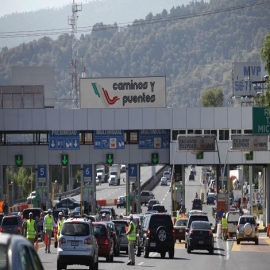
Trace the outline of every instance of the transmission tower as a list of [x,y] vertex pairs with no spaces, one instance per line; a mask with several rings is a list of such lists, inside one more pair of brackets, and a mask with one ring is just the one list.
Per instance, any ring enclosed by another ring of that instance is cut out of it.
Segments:
[[72,9],[72,16],[68,16],[68,22],[70,26],[71,24],[72,30],[72,53],[71,70],[70,72],[72,80],[72,88],[70,92],[69,92],[72,97],[72,108],[78,108],[80,107],[79,100],[79,95],[78,74],[78,55],[76,34],[77,32],[77,22],[78,18],[77,13],[78,12],[82,10],[82,4],[75,4],[75,0],[73,0]]

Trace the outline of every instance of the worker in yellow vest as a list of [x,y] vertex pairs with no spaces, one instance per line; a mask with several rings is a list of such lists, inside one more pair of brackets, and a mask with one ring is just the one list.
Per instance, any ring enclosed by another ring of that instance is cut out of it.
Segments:
[[227,233],[228,225],[226,215],[227,214],[223,213],[222,220],[221,219],[222,231],[222,237],[225,242],[227,239]]
[[56,225],[52,216],[52,210],[50,209],[48,209],[48,213],[47,214],[44,218],[43,229],[45,234],[47,234],[48,240],[46,244],[45,251],[45,253],[51,253],[50,250],[51,240],[53,229],[54,227],[55,229]]
[[137,233],[136,225],[133,220],[133,216],[132,213],[129,217],[130,221],[129,228],[127,232],[126,233],[128,240],[128,246],[129,260],[127,264],[128,265],[135,265],[135,256],[134,247],[136,239],[136,231]]
[[33,218],[33,214],[31,211],[29,214],[29,219],[24,223],[25,233],[26,238],[34,245],[35,242],[37,238],[37,228],[35,220]]
[[63,218],[63,214],[61,211],[58,216],[57,232],[57,239],[59,239],[60,235],[61,229],[65,220]]

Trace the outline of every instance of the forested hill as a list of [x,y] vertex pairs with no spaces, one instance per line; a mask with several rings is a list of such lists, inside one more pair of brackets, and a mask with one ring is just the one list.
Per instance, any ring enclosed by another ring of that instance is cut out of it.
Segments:
[[[227,100],[232,95],[232,62],[253,62],[260,61],[260,51],[265,35],[270,34],[270,1],[240,0],[236,1],[226,0],[212,0],[208,3],[200,2],[193,2],[186,6],[176,7],[168,11],[164,10],[161,14],[148,14],[145,19],[139,19],[126,27],[110,26],[100,23],[94,26],[91,33],[83,32],[77,42],[79,58],[83,57],[83,62],[86,67],[87,77],[155,76],[166,75],[167,99],[167,107],[195,107],[200,106],[200,96],[206,91],[213,88],[221,88]],[[10,67],[14,65],[22,65],[26,66],[43,65],[55,66],[56,74],[56,99],[69,99],[68,93],[71,88],[70,64],[72,56],[72,37],[66,34],[58,37],[55,41],[48,37],[44,37],[40,39],[11,49],[3,48],[0,54],[0,85],[9,85],[11,80]]]

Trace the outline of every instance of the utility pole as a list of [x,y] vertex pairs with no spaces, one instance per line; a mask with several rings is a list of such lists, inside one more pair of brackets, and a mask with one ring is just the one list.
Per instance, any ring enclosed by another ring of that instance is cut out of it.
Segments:
[[77,39],[76,41],[77,25],[77,18],[78,20],[77,12],[81,11],[82,9],[82,4],[78,5],[79,4],[75,4],[75,0],[73,0],[72,9],[72,16],[68,17],[68,22],[70,26],[71,24],[72,30],[72,34],[73,38],[72,45],[72,54],[71,69],[70,73],[72,78],[72,88],[70,92],[70,94],[72,97],[72,108],[78,108],[80,107],[79,100],[79,95],[78,74],[78,52],[76,47]]

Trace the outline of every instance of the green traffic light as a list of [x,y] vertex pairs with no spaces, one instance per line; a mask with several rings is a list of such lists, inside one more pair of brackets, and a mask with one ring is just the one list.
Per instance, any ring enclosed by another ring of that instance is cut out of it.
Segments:
[[158,160],[159,156],[158,153],[152,153],[152,163],[154,164],[158,164]]
[[253,160],[253,151],[252,151],[248,153],[246,155],[246,160]]
[[106,159],[107,163],[109,164],[113,164],[113,154],[107,154]]
[[198,159],[203,159],[204,155],[203,156],[203,152],[199,152],[199,154],[198,152],[196,156],[197,158]]
[[68,163],[68,155],[64,154],[62,155],[61,156],[61,162],[62,166],[66,166]]
[[23,159],[22,155],[15,155],[15,163],[17,167],[21,167],[23,163]]

